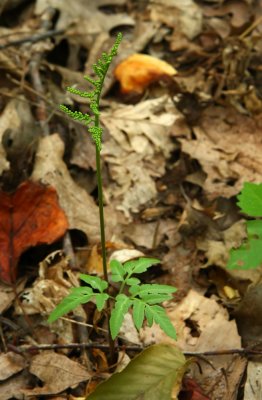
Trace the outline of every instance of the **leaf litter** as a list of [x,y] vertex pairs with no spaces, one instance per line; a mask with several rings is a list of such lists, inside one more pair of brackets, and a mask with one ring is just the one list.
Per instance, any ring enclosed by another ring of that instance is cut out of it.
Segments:
[[[229,249],[240,244],[246,233],[234,199],[246,181],[261,182],[261,74],[259,66],[261,55],[261,26],[259,18],[262,6],[251,1],[195,1],[154,0],[143,2],[116,0],[67,3],[56,0],[38,1],[33,4],[7,2],[1,10],[1,63],[3,72],[1,76],[0,154],[1,198],[7,199],[9,210],[6,214],[2,203],[1,247],[1,279],[11,281],[10,265],[16,269],[15,289],[3,283],[0,294],[2,315],[0,319],[1,353],[4,365],[0,387],[0,398],[36,398],[40,395],[74,399],[93,398],[109,388],[112,398],[136,398],[143,393],[144,398],[169,399],[173,398],[236,399],[244,384],[244,399],[252,399],[254,386],[258,396],[261,390],[255,379],[260,373],[260,363],[235,354],[206,355],[198,360],[202,372],[186,360],[182,353],[220,352],[261,342],[261,332],[261,271],[226,271]],[[121,328],[120,343],[138,346],[157,343],[136,356],[126,349],[125,360],[127,367],[98,387],[98,382],[109,376],[105,350],[67,348],[52,350],[55,345],[106,343],[104,336],[107,328],[91,304],[77,309],[67,320],[61,319],[50,328],[46,323],[49,312],[73,286],[79,286],[79,272],[89,271],[101,276],[101,262],[93,148],[89,140],[82,138],[85,133],[81,125],[64,120],[56,107],[59,101],[88,113],[87,102],[65,92],[66,85],[83,86],[82,77],[101,53],[110,46],[112,33],[119,30],[124,32],[123,50],[107,80],[102,105],[101,119],[104,127],[103,163],[108,247],[109,256],[124,261],[148,254],[164,261],[151,273],[144,273],[144,283],[167,283],[178,288],[173,300],[164,305],[177,331],[177,348],[160,331],[157,325],[136,331],[128,313]],[[43,232],[31,217],[25,219],[31,230],[27,236],[23,230],[19,241],[3,221],[17,214],[33,213],[35,202],[24,202],[20,209],[14,199],[26,184],[52,192],[57,199],[57,206],[49,204],[50,212],[43,207]],[[11,41],[41,33],[40,24],[48,4],[57,13],[50,26],[60,32],[49,39],[6,47]],[[137,71],[132,67],[128,71],[128,82],[136,82],[126,90],[119,91],[119,81],[125,87],[118,69],[136,54],[144,74],[137,83]],[[75,265],[68,255],[56,259],[67,225],[77,261]],[[40,53],[40,78],[46,90],[41,92],[32,73],[32,55]],[[54,224],[60,221],[55,211],[64,218],[64,228],[55,234]],[[142,63],[154,59],[155,71]],[[52,346],[47,350],[36,350],[40,343]],[[43,120],[51,135],[42,135]],[[149,369],[147,388],[144,372],[145,367]],[[35,345],[34,354],[25,350]],[[138,375],[135,365],[144,370]]]

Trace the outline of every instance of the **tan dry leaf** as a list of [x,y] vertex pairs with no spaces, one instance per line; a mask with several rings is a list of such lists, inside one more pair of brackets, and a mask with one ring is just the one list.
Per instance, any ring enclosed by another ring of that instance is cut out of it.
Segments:
[[[235,320],[229,321],[229,316],[226,310],[213,299],[207,298],[193,290],[190,290],[186,297],[177,305],[167,309],[168,315],[177,330],[178,338],[178,345],[185,351],[197,351],[201,352],[206,351],[236,348],[241,348],[241,339],[238,334]],[[171,340],[156,326],[152,328],[145,328],[141,333],[145,344],[149,344],[151,340],[150,335],[153,334],[156,342],[167,341]],[[184,322],[189,319],[194,322],[198,335],[192,335],[191,328]]]
[[40,380],[44,382],[44,387],[37,387],[33,389],[27,389],[23,390],[23,393],[28,396],[37,395],[47,395],[60,393],[68,388],[77,386],[78,384],[91,378],[92,374],[88,372],[85,368],[78,363],[69,359],[65,355],[49,352],[44,352],[33,357],[30,367],[30,373],[37,376]]
[[[177,344],[183,351],[197,352],[227,350],[228,349],[241,348],[241,340],[234,320],[229,321],[229,316],[227,311],[213,299],[207,298],[193,290],[190,290],[185,298],[177,305],[166,309],[168,315],[177,330],[178,339]],[[192,373],[197,379],[205,393],[212,393],[211,399],[233,399],[236,397],[227,397],[229,387],[231,392],[235,390],[245,369],[245,364],[242,359],[238,360],[232,355],[226,356],[216,356],[208,360],[212,362],[213,368],[205,362],[198,361],[201,365],[201,374],[198,368],[193,367]],[[164,334],[156,324],[151,328],[146,328],[139,333],[143,336],[144,342],[148,344],[153,341],[158,342],[167,342],[171,343],[171,339]],[[226,375],[229,382],[225,381],[225,377],[221,370],[229,371]],[[234,368],[238,368],[239,372],[237,376],[233,374]],[[214,386],[214,382],[220,383]]]
[[128,216],[131,211],[135,212],[139,211],[140,207],[154,198],[157,193],[154,178],[163,175],[165,170],[165,160],[174,148],[174,144],[170,137],[170,130],[175,121],[179,117],[174,113],[174,108],[167,96],[151,100],[144,101],[134,106],[130,105],[125,105],[113,104],[112,110],[101,113],[101,118],[103,123],[109,131],[110,135],[109,140],[105,142],[102,151],[103,157],[108,164],[111,177],[115,183],[106,189],[107,198],[114,201],[116,208],[123,211]]
[[[1,314],[5,311],[11,306],[13,302],[16,297],[16,295],[12,287],[3,283],[0,283],[0,314]],[[26,279],[23,279],[23,280],[19,282],[16,288],[17,293],[20,293],[23,289],[26,283]]]
[[31,378],[30,374],[25,370],[17,374],[2,382],[0,382],[0,396],[1,400],[9,400],[11,399],[22,400],[26,399],[22,391],[26,386],[27,388],[28,383]]
[[244,399],[249,400],[257,400],[261,398],[262,398],[262,366],[260,361],[254,361],[250,360],[248,364],[247,369],[247,377],[245,385],[244,395]]
[[182,139],[178,138],[182,145],[182,150],[193,158],[198,160],[207,176],[206,180],[203,187],[210,199],[214,199],[220,196],[230,198],[240,192],[244,182],[261,182],[262,166],[262,138],[260,133],[261,129],[261,114],[252,118],[248,116],[239,114],[234,109],[227,109],[219,107],[214,107],[206,110],[199,126],[194,128],[196,139]]
[[151,20],[155,21],[159,21],[164,23],[173,28],[175,28],[176,32],[182,32],[187,38],[192,39],[196,37],[202,30],[203,17],[201,9],[193,0],[150,0],[150,5],[149,7]]
[[72,34],[67,37],[69,41],[85,47],[89,47],[92,44],[94,36],[102,32],[109,32],[118,26],[129,25],[134,25],[134,20],[126,14],[120,13],[109,15],[100,11],[99,8],[104,5],[121,5],[125,4],[125,0],[112,0],[108,1],[100,0],[88,0],[88,5],[86,0],[80,0],[73,2],[67,2],[63,0],[37,0],[34,11],[36,15],[40,15],[49,7],[53,8],[59,11],[59,17],[56,25],[56,29],[63,29],[67,30],[70,28]]
[[4,353],[0,354],[0,363],[1,367],[0,372],[0,382],[9,378],[13,375],[19,372],[25,368],[26,366],[26,359],[20,355],[12,352],[7,352],[9,353]]
[[40,139],[38,150],[36,156],[34,169],[31,177],[33,181],[45,183],[51,185],[56,189],[59,199],[60,205],[65,212],[69,222],[69,229],[78,229],[84,232],[92,243],[98,241],[100,236],[99,231],[98,209],[92,198],[84,189],[80,187],[73,181],[63,160],[64,146],[63,142],[57,134],[56,134]]

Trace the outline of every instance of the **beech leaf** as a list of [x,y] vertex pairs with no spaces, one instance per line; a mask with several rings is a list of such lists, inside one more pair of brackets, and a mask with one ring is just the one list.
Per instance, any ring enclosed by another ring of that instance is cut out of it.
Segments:
[[182,352],[174,346],[167,344],[157,344],[146,349],[133,359],[122,372],[113,374],[107,381],[97,386],[96,390],[92,394],[88,396],[88,400],[135,400],[139,399],[148,400],[170,400],[172,397],[172,390],[175,385],[180,387],[183,376],[188,366],[188,364]]
[[19,186],[15,193],[0,192],[0,278],[7,283],[14,282],[17,276],[17,265],[19,258],[23,252],[31,247],[41,244],[50,244],[62,237],[68,227],[67,219],[63,210],[59,207],[57,195],[54,188],[36,183],[26,181]]

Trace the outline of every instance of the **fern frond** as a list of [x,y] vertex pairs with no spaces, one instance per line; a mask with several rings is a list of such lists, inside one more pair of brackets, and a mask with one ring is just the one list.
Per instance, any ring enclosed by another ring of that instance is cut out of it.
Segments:
[[70,117],[75,120],[77,120],[83,122],[87,125],[92,121],[92,117],[91,116],[87,114],[83,114],[82,112],[78,111],[74,111],[70,110],[67,106],[63,105],[60,105],[60,110],[64,112]]
[[78,95],[82,97],[91,99],[92,98],[96,95],[95,94],[94,92],[90,92],[82,91],[73,87],[67,87],[66,90],[71,93],[74,94]]
[[93,69],[98,79],[94,79],[88,76],[84,76],[85,81],[86,80],[94,86],[94,90],[86,92],[73,87],[67,87],[67,91],[73,94],[79,95],[79,96],[90,99],[90,108],[95,117],[92,117],[88,114],[84,114],[78,111],[72,111],[67,107],[63,105],[60,106],[60,109],[64,112],[70,117],[75,120],[81,121],[88,125],[93,122],[92,126],[88,128],[96,145],[100,152],[101,149],[102,129],[99,126],[99,106],[100,98],[105,77],[107,73],[109,67],[112,61],[113,57],[117,55],[117,51],[120,44],[122,38],[122,34],[118,33],[114,44],[109,53],[102,53],[102,56],[98,59],[97,63],[93,64]]

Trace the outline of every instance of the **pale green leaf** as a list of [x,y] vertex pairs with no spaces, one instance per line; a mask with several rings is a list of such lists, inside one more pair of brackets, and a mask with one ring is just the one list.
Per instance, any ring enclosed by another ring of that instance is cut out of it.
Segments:
[[142,326],[144,320],[145,314],[145,306],[146,306],[144,302],[138,299],[134,299],[133,304],[133,318],[136,328],[139,330]]
[[88,400],[171,400],[172,396],[172,391],[174,387],[179,391],[182,379],[188,367],[188,363],[183,354],[177,347],[167,344],[157,344],[146,349],[130,361],[126,368],[122,372],[113,374],[107,381],[97,386],[94,392],[88,396]]
[[262,265],[262,239],[251,239],[242,245],[237,249],[231,249],[230,253],[230,257],[226,266],[230,269],[243,269],[245,270],[255,268]]
[[248,237],[253,238],[255,238],[262,239],[262,220],[252,220],[246,222],[247,228]]
[[139,285],[141,281],[137,278],[131,277],[133,278],[130,278],[126,280],[126,284],[131,285]]
[[127,296],[123,294],[120,294],[116,296],[116,300],[115,305],[111,313],[110,322],[110,330],[112,338],[115,339],[118,334],[124,319],[124,317],[132,303],[132,302]]
[[150,304],[157,304],[161,303],[165,301],[171,300],[173,297],[172,295],[168,294],[150,294],[152,293],[148,294],[140,295],[141,298],[145,303]]
[[111,280],[114,282],[120,282],[124,280],[125,271],[123,265],[117,260],[112,260],[110,263],[111,272],[112,272]]
[[144,272],[153,265],[155,264],[159,264],[161,262],[157,259],[151,258],[138,258],[140,259],[128,261],[124,265],[125,271],[131,274],[143,273]]
[[[62,316],[73,310],[81,304],[88,303],[86,302],[90,301],[93,296],[93,292],[89,295],[83,295],[75,293],[71,293],[66,297],[62,300],[62,302],[58,304],[56,308],[52,311],[48,319],[48,322],[51,323],[53,322]],[[82,289],[80,288],[73,288],[76,289]]]
[[88,284],[94,289],[98,290],[101,292],[102,292],[108,287],[108,283],[100,278],[96,276],[93,276],[84,274],[80,274],[79,276],[81,280],[82,280]]
[[238,205],[244,213],[248,214],[250,216],[257,217],[261,217],[262,215],[262,183],[258,184],[247,182],[245,182],[242,190],[240,194],[237,196],[238,200]]
[[98,293],[100,294],[95,294],[95,298],[96,304],[98,311],[101,311],[105,306],[105,304],[106,302],[109,297],[110,296],[106,293]]
[[152,326],[154,322],[154,318],[153,314],[151,310],[151,306],[150,305],[146,305],[145,308],[145,314],[148,326],[150,327]]
[[177,339],[176,331],[173,325],[167,315],[164,308],[160,306],[156,305],[151,306],[151,307],[147,305],[146,308],[150,307],[150,311],[152,314],[153,319],[155,323],[159,324],[160,328],[169,336],[175,340]]
[[170,294],[176,292],[177,289],[174,287],[169,285],[151,284],[141,284],[143,285],[139,285],[133,286],[129,288],[129,292],[134,296],[140,295],[139,296],[141,297],[147,294]]

